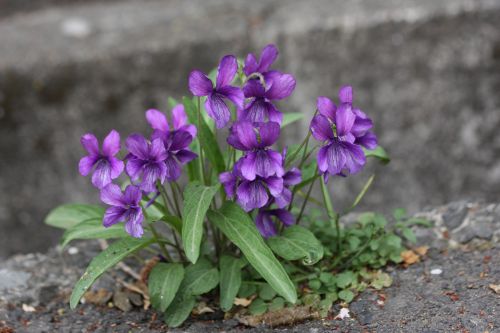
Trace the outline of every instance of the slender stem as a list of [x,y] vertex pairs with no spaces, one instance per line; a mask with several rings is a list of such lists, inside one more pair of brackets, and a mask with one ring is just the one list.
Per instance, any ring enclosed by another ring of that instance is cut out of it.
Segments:
[[182,191],[179,185],[175,180],[173,183],[176,189],[177,190],[182,201],[184,200],[184,196]]
[[159,245],[160,246],[160,250],[164,256],[169,262],[173,262],[173,260],[170,255],[166,249],[163,245],[164,242],[160,241],[161,238],[159,234],[152,224],[149,224],[149,227],[152,233],[155,240]]
[[310,185],[303,202],[296,222],[297,226],[299,224],[304,212],[306,206],[309,200],[309,198],[316,180],[316,178],[314,178]]
[[171,190],[173,197],[176,211],[178,215],[178,216],[182,218],[182,216],[179,203],[178,197],[176,191],[174,187],[175,186],[171,184]]
[[300,169],[307,158],[307,151],[310,138],[311,134],[311,131],[309,131],[306,137],[306,141],[302,156],[300,163],[299,162],[298,168]]
[[308,275],[298,277],[293,279],[294,282],[300,282],[306,280],[312,279],[317,277],[318,276],[317,273],[313,273]]
[[[203,150],[201,146],[201,142],[198,136],[199,144],[199,158],[198,158],[200,166],[200,176],[203,184],[207,185],[204,172],[205,172],[204,163]],[[198,113],[198,131],[202,130],[201,129],[202,116],[201,111],[201,99],[199,96],[197,101]]]
[[170,215],[170,213],[168,210],[168,205],[173,211],[174,207],[168,196],[166,191],[162,184],[158,182],[157,184],[157,188],[158,188],[161,194],[162,198],[164,202],[164,206],[166,210],[166,215]]
[[325,183],[324,179],[325,178],[321,176],[321,186],[324,202],[327,210],[327,214],[329,218],[332,225],[335,225],[337,237],[337,251],[340,256],[341,247],[340,244],[341,240],[339,220],[339,216],[334,210],[332,204],[331,198]]
[[[312,203],[313,203],[320,207],[323,207],[324,205],[322,201],[314,197],[310,196],[309,196],[308,200]],[[304,198],[306,197],[306,193],[305,193],[300,190],[299,189],[296,193],[300,196]]]
[[[289,160],[287,161],[293,161],[298,153],[299,153],[306,144],[306,142],[308,142],[310,135],[310,131],[309,131],[307,136],[304,139],[297,150],[292,153],[294,154],[291,154]],[[288,168],[290,162],[289,162],[285,164]]]

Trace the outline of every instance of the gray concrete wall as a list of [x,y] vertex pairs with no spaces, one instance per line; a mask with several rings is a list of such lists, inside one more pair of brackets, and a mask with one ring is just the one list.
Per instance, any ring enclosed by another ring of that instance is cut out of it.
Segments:
[[[339,86],[348,82],[355,87],[357,105],[373,117],[381,143],[391,152],[393,161],[388,167],[372,166],[361,176],[334,182],[337,206],[345,205],[373,170],[380,175],[363,204],[364,208],[383,210],[403,206],[413,211],[425,205],[436,205],[466,197],[496,201],[500,193],[500,71],[500,1],[395,1],[386,0],[364,1],[240,1],[218,0],[176,1],[119,1],[46,7],[30,12],[18,11],[0,18],[0,227],[0,257],[20,251],[43,250],[56,241],[58,233],[42,224],[42,219],[51,207],[64,202],[97,202],[97,194],[87,180],[78,176],[77,163],[83,152],[79,143],[79,136],[90,130],[101,137],[111,128],[119,130],[124,138],[130,132],[147,130],[142,112],[152,106],[166,109],[166,97],[187,95],[187,75],[192,68],[208,70],[228,51],[243,57],[248,51],[258,51],[268,42],[275,42],[281,50],[278,66],[296,75],[298,82],[294,95],[282,105],[283,111],[301,111],[311,116],[317,95],[335,96]],[[289,129],[286,139],[297,143],[306,132],[308,122]]]

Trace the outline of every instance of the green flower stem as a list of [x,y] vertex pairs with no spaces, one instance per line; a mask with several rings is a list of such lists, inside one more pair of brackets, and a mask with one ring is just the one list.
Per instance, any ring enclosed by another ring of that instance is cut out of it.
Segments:
[[[310,130],[307,135],[302,142],[297,150],[293,152],[293,154],[289,157],[288,161],[292,161],[295,159],[296,155],[298,155],[304,147],[309,140],[311,133],[310,135]],[[286,163],[286,167],[289,167],[289,163]]]
[[[314,197],[310,196],[309,195],[308,200],[311,202],[320,207],[323,207],[324,205],[322,201]],[[296,193],[300,196],[304,198],[306,197],[306,193],[305,193],[300,190],[299,189]]]
[[171,182],[171,190],[174,201],[175,207],[176,212],[179,217],[182,218],[182,216],[180,208],[179,201],[176,190],[175,189],[173,184]]
[[[310,198],[311,193],[316,180],[316,178],[314,178],[309,187],[304,199],[298,216],[296,222],[297,226],[299,224],[304,212],[306,206]],[[290,205],[289,209],[291,207]]]
[[157,183],[157,187],[160,192],[161,195],[164,203],[165,210],[164,214],[166,215],[170,215],[170,213],[168,207],[169,205],[172,210],[174,209],[174,207],[168,196],[166,191],[162,184],[158,181]]
[[[203,150],[201,146],[201,142],[200,141],[199,148],[199,155],[198,159],[200,168],[200,178],[203,184],[207,185],[207,183],[205,177],[204,159],[203,154]],[[201,99],[199,96],[197,100],[198,116],[198,129],[201,129],[201,116],[202,118],[201,109]]]
[[337,254],[340,255],[341,249],[341,240],[339,220],[339,214],[337,214],[334,210],[332,205],[332,201],[324,180],[324,177],[321,176],[321,188],[323,196],[325,206],[327,210],[327,214],[329,218],[332,225],[335,225],[337,237]]
[[300,169],[307,158],[308,157],[307,152],[309,142],[311,134],[311,131],[309,131],[306,137],[305,144],[301,160],[298,166],[299,170]]
[[152,224],[148,224],[150,225],[148,226],[152,233],[156,243],[158,243],[160,250],[166,259],[170,262],[174,262],[170,255],[166,249],[163,242],[160,240],[161,238],[159,234]]
[[313,273],[311,274],[305,275],[297,277],[293,279],[292,278],[293,282],[299,282],[311,279],[317,278],[318,276],[318,274],[317,273]]

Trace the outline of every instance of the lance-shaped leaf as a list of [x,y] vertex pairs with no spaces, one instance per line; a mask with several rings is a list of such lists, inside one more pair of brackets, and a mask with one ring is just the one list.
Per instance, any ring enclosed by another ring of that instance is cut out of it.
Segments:
[[305,265],[312,265],[322,259],[324,252],[324,248],[320,241],[316,238],[312,232],[305,228],[300,226],[295,225],[285,229],[282,234],[282,235],[270,238],[267,241],[272,250],[281,257],[287,260],[302,260]]
[[59,228],[66,229],[70,228],[84,221],[88,220],[92,218],[97,218],[102,220],[104,213],[104,208],[96,205],[74,204],[67,204],[58,207],[54,209],[49,213],[45,219],[45,223],[48,225]]
[[152,305],[163,312],[165,311],[174,299],[184,277],[184,267],[179,263],[158,263],[151,272],[148,279],[148,287]]
[[242,278],[241,277],[241,270],[244,265],[244,263],[241,259],[232,257],[233,256],[223,255],[220,260],[220,305],[222,310],[226,312],[232,308],[234,300],[238,292],[241,285]]
[[129,237],[129,236],[125,231],[123,225],[117,224],[111,226],[107,228],[102,225],[102,217],[100,218],[92,218],[82,222],[66,230],[62,237],[61,246],[64,247],[73,240],[78,239],[107,239]]
[[83,295],[87,290],[95,281],[98,278],[107,270],[122,260],[129,255],[147,246],[153,242],[153,240],[145,238],[139,239],[128,237],[120,240],[112,244],[92,260],[90,264],[73,289],[73,290],[70,300],[70,307],[74,309]]
[[[218,173],[222,173],[225,169],[224,160],[218,143],[214,134],[206,123],[203,117],[198,117],[198,108],[192,100],[188,98],[184,98],[183,101],[184,107],[190,123],[197,125],[197,134],[198,140],[206,156],[214,167]],[[201,122],[199,125],[199,120]]]
[[380,162],[384,164],[388,164],[390,162],[390,158],[388,154],[384,148],[378,145],[375,149],[371,150],[370,150],[363,148],[364,153],[366,157],[374,157],[380,160]]
[[191,262],[196,263],[200,252],[200,246],[203,234],[203,224],[207,211],[214,196],[218,192],[219,185],[215,186],[209,187],[194,183],[190,183],[186,188],[184,192],[184,204],[182,216],[183,216],[182,237],[185,254]]
[[217,211],[210,210],[208,213],[209,220],[217,226],[243,253],[248,261],[265,280],[270,284],[272,288],[290,302],[295,303],[297,299],[297,295],[295,287],[283,267],[276,258],[273,253],[264,241],[250,217],[237,204],[228,201]]

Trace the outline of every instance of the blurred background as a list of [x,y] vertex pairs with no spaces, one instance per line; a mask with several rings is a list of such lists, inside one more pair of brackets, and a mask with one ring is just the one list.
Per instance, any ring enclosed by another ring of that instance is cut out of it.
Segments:
[[283,112],[304,112],[307,120],[284,131],[287,142],[299,143],[304,136],[318,95],[336,97],[338,88],[345,83],[355,87],[355,104],[372,117],[381,143],[390,153],[393,162],[385,168],[373,161],[360,176],[337,180],[334,184],[335,204],[340,207],[349,203],[372,172],[377,172],[376,180],[361,208],[385,211],[402,206],[413,212],[424,207],[466,198],[500,201],[500,0],[419,0],[311,1],[289,0],[192,0],[144,1],[122,0],[0,0],[0,258],[19,252],[43,251],[57,242],[60,232],[41,223],[47,212],[56,205],[71,202],[98,202],[98,193],[87,179],[78,175],[77,162],[84,152],[78,140],[85,132],[93,132],[101,139],[113,127],[125,137],[132,132],[148,130],[143,112],[152,106],[167,111],[167,96],[178,98],[188,94],[187,77],[192,68],[209,71],[227,52],[243,57],[249,52],[258,52],[268,43],[276,43],[281,53],[275,68],[294,74],[298,82],[294,94],[280,106]]

